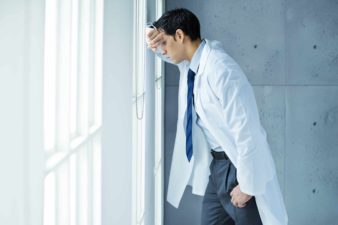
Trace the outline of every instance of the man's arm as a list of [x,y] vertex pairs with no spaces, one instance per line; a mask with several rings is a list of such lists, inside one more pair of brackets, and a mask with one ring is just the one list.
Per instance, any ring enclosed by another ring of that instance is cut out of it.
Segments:
[[168,63],[175,64],[169,58],[165,57],[162,53],[161,46],[163,34],[163,32],[162,32],[157,29],[153,27],[147,27],[145,31],[146,35],[146,41],[148,48],[150,48],[159,58]]
[[265,133],[261,128],[258,110],[253,90],[247,79],[237,64],[233,64],[229,65],[225,62],[218,62],[215,66],[215,73],[208,78],[212,89],[217,97],[222,110],[223,122],[227,128],[238,152],[238,156],[236,160],[237,174],[237,179],[239,183],[239,187],[232,192],[233,201],[243,206],[245,200],[250,199],[248,196],[238,195],[241,192],[251,196],[258,195],[264,193],[266,184],[274,177],[274,164],[269,152],[269,148],[266,139]]

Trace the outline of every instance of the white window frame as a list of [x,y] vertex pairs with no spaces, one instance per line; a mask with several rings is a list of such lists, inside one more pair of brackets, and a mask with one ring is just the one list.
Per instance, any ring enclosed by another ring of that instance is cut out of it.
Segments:
[[144,225],[145,221],[145,144],[145,138],[144,134],[145,130],[144,108],[145,88],[145,54],[144,41],[145,41],[143,33],[146,15],[146,0],[141,0],[137,1],[134,1],[134,16],[133,55],[133,109],[132,122],[132,149],[133,147],[132,156],[132,225]]
[[[133,154],[132,193],[132,225],[144,225],[146,224],[163,225],[164,205],[164,164],[163,166],[164,128],[164,71],[163,62],[159,59],[147,58],[144,32],[147,21],[147,4],[155,3],[156,18],[160,17],[164,10],[164,0],[149,1],[145,0],[134,1],[134,16],[133,73],[133,97]],[[150,123],[146,120],[150,115],[154,115],[154,123]],[[148,169],[149,158],[155,160],[150,164],[153,166],[152,171]],[[147,155],[146,152],[149,152],[150,147],[152,156]],[[153,68],[146,68],[146,65],[153,65]],[[151,64],[149,60],[155,60]],[[153,128],[148,126],[153,124]],[[146,79],[154,79],[151,81]],[[153,84],[153,87],[148,86]],[[147,196],[151,202],[148,201]]]
[[[164,221],[164,165],[164,105],[165,89],[164,62],[160,58],[156,57],[155,60],[155,166],[154,170],[155,182],[155,225],[163,225]],[[164,0],[156,0],[156,18],[159,18],[163,14],[164,10]]]

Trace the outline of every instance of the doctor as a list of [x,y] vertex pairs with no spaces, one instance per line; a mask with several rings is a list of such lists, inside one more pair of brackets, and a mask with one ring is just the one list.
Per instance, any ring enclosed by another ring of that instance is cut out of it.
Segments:
[[169,180],[167,201],[177,208],[187,185],[191,185],[193,194],[204,196],[201,217],[201,225],[254,225],[258,224],[271,225],[286,225],[288,220],[267,138],[265,130],[261,125],[253,90],[241,68],[223,49],[220,42],[200,38],[200,25],[197,17],[191,12],[186,9],[176,9],[167,12],[153,24],[152,28],[146,29],[146,37],[148,46],[164,60],[178,65],[180,72],[177,130]]

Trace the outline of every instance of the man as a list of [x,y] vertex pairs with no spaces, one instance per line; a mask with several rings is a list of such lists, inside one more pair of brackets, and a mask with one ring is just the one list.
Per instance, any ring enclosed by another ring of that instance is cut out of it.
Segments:
[[[167,12],[158,20],[154,22],[152,28],[146,30],[147,45],[164,60],[178,65],[180,71],[177,130],[169,181],[167,199],[174,207],[178,207],[186,186],[191,184],[193,194],[204,195],[202,208],[201,225],[254,225],[258,224],[271,225],[287,225],[287,216],[277,178],[273,161],[264,129],[261,125],[253,90],[246,77],[236,62],[224,52],[219,42],[200,38],[200,23],[193,13],[185,9],[176,9]],[[161,54],[157,52],[160,48]]]

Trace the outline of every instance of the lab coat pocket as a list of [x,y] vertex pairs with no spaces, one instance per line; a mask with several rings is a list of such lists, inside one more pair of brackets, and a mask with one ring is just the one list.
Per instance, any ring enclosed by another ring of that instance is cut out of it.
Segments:
[[236,169],[232,163],[229,163],[229,164],[225,180],[225,188],[226,193],[230,193],[233,189],[235,187],[238,185],[238,182],[236,177],[237,173],[236,174]]

